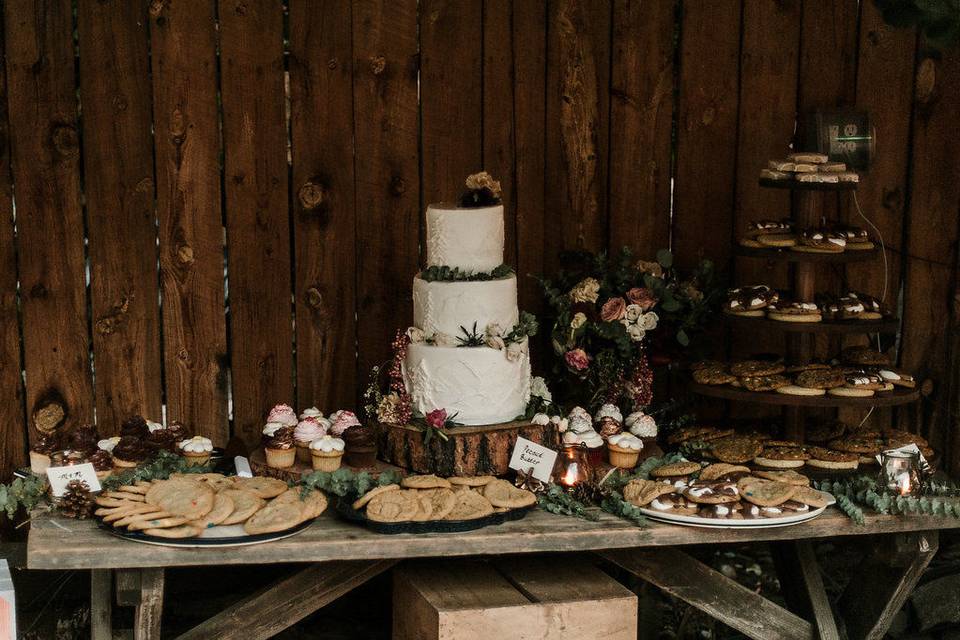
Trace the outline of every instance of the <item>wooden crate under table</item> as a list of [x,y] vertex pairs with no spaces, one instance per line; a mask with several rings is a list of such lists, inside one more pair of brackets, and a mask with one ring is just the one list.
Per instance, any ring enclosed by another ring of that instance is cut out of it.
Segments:
[[554,640],[593,638],[616,640],[635,640],[637,636],[637,596],[588,561],[569,557],[550,556],[499,559],[495,561],[473,560],[441,560],[419,561],[405,564],[394,573],[393,637],[397,640],[464,640],[498,638],[526,639],[547,638]]

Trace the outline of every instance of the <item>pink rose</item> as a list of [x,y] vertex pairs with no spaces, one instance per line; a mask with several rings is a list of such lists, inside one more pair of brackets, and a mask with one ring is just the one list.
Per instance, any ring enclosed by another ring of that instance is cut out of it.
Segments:
[[590,362],[590,358],[583,349],[575,349],[568,351],[565,355],[565,360],[568,367],[575,371],[585,371],[589,366]]
[[447,413],[445,409],[436,409],[426,414],[425,418],[428,425],[435,429],[441,429],[445,428],[447,417]]
[[601,309],[601,320],[608,322],[618,321],[624,317],[626,312],[626,301],[620,297],[615,297],[608,300],[604,303]]
[[630,303],[639,305],[644,312],[655,306],[658,301],[649,288],[635,287],[627,291],[626,295]]

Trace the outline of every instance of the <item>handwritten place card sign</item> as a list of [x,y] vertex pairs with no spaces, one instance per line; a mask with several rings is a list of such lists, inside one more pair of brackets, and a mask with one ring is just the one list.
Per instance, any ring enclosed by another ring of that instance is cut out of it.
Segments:
[[51,467],[46,470],[53,497],[62,497],[68,483],[74,480],[81,480],[86,482],[92,492],[101,490],[101,486],[95,470],[91,463],[86,463],[82,464],[72,465],[57,467]]
[[558,455],[556,451],[542,446],[519,436],[513,450],[509,465],[512,470],[527,472],[532,471],[531,475],[535,478],[544,482],[549,482]]

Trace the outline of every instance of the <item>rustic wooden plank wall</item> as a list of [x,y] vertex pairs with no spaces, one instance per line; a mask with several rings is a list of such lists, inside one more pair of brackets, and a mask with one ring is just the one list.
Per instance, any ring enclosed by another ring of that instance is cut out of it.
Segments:
[[[934,53],[910,31],[890,29],[870,2],[706,0],[330,0],[221,0],[76,3],[66,0],[7,0],[1,37],[5,59],[0,79],[0,438],[0,473],[22,462],[33,421],[64,413],[66,429],[94,420],[109,434],[133,411],[180,420],[223,443],[233,434],[252,445],[264,413],[280,400],[329,410],[354,404],[371,367],[387,359],[391,338],[410,318],[409,284],[422,255],[422,218],[426,202],[456,198],[464,175],[485,167],[501,179],[507,200],[507,259],[518,268],[522,307],[540,308],[534,275],[556,267],[558,250],[631,247],[642,256],[671,245],[682,265],[709,256],[744,281],[786,282],[788,269],[732,257],[733,242],[750,219],[788,214],[790,196],[757,188],[756,173],[768,158],[786,153],[799,112],[809,108],[855,105],[870,110],[878,130],[877,160],[858,193],[859,205],[882,233],[889,250],[886,301],[905,306],[900,362],[933,379],[923,404],[899,417],[932,437],[938,446],[960,449],[960,426],[948,400],[957,394],[956,349],[957,249],[960,188],[951,173],[960,143],[952,118],[960,107],[960,53]],[[886,280],[879,265],[858,265],[831,277],[879,296]],[[859,220],[853,201],[841,196],[828,203],[829,214]]]

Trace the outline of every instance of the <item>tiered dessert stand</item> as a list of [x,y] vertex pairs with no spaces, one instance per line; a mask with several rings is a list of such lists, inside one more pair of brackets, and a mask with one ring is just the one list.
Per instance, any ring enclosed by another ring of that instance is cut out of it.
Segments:
[[[919,398],[919,389],[899,388],[869,397],[811,396],[790,395],[771,392],[754,392],[740,388],[692,383],[692,391],[701,395],[741,402],[782,406],[786,408],[786,437],[803,442],[804,436],[804,422],[800,407],[818,407],[822,408],[894,406],[913,402]],[[804,364],[813,360],[815,334],[860,334],[895,333],[899,325],[898,319],[828,321],[801,323],[783,322],[762,317],[738,317],[725,314],[735,330],[743,329],[750,331],[764,325],[787,333],[787,354],[790,364]],[[879,249],[831,253],[813,253],[793,251],[789,249],[761,249],[736,246],[735,255],[794,263],[793,278],[793,292],[797,300],[814,300],[817,271],[822,264],[842,264],[877,259],[880,253]],[[760,179],[761,187],[791,189],[794,193],[796,229],[819,226],[823,209],[823,198],[827,193],[856,190],[858,184],[851,182],[831,183],[806,183]]]

